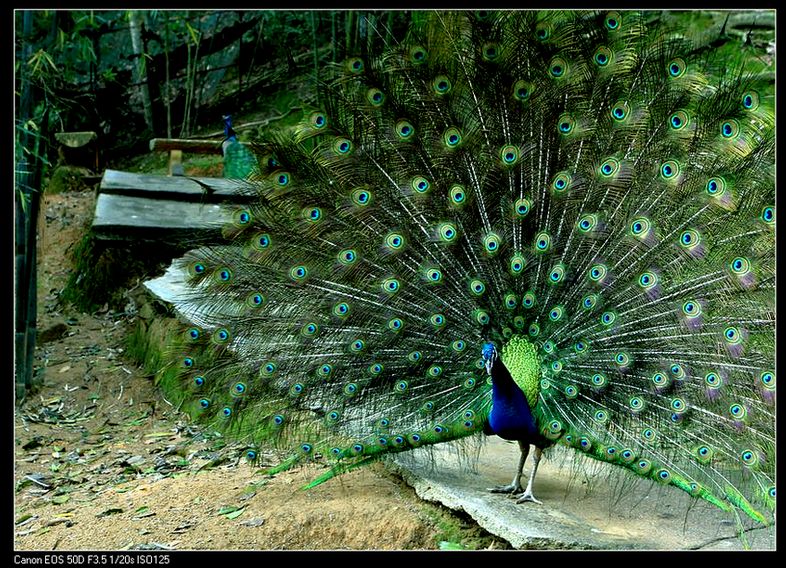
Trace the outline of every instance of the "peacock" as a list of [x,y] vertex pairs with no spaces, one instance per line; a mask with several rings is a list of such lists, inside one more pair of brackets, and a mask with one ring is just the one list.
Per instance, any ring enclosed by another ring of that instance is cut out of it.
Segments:
[[256,163],[256,158],[253,152],[245,145],[238,140],[237,134],[232,125],[232,116],[228,114],[223,116],[224,126],[224,139],[222,143],[223,167],[223,174],[225,178],[245,178],[251,173]]
[[[717,34],[673,28],[663,13],[552,11],[462,12],[415,12],[403,38],[372,27],[377,46],[320,70],[320,106],[307,110],[300,125],[258,139],[254,172],[238,184],[253,200],[232,209],[220,243],[200,244],[172,265],[182,293],[173,304],[184,322],[158,381],[171,392],[178,392],[192,417],[237,439],[252,462],[268,447],[283,451],[286,458],[266,471],[273,474],[307,463],[322,465],[307,488],[395,453],[474,436],[494,435],[518,443],[521,456],[511,484],[491,489],[535,503],[534,478],[542,453],[555,446],[687,493],[727,511],[769,524],[775,507],[775,288],[774,89],[769,63],[746,46],[720,52]],[[533,469],[525,488],[522,482],[524,462],[533,447]]]

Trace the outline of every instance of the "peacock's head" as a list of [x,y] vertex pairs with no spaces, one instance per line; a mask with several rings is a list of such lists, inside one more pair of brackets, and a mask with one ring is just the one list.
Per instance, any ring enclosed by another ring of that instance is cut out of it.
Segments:
[[499,355],[496,347],[494,343],[490,342],[483,343],[482,352],[482,356],[485,366],[487,373],[491,376],[491,370],[493,366]]

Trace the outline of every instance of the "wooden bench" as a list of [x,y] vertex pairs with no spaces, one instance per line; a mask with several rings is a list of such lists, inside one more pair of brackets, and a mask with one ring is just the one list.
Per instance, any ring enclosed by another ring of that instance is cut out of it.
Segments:
[[233,207],[221,207],[221,204],[241,204],[253,199],[253,193],[244,181],[235,179],[175,177],[159,175],[139,174],[113,170],[105,170],[99,187],[92,227],[95,237],[104,240],[142,240],[153,241],[165,239],[212,237],[220,235],[222,227],[231,220]]
[[182,162],[182,156],[184,152],[188,153],[207,154],[216,154],[221,155],[223,140],[219,141],[213,140],[181,139],[155,138],[150,140],[149,144],[151,152],[156,151],[169,151],[169,161],[168,172],[170,176],[184,176],[184,170]]

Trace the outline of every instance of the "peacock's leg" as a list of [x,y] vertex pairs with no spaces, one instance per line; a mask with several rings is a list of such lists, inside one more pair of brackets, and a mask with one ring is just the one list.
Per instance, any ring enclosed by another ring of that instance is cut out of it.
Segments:
[[529,444],[521,441],[519,441],[520,457],[516,473],[511,483],[507,485],[493,487],[487,490],[493,493],[505,493],[516,494],[522,492],[521,479],[523,468],[529,452]]
[[533,458],[533,468],[526,489],[523,494],[517,499],[516,503],[521,503],[529,501],[535,503],[542,504],[541,501],[537,500],[532,493],[532,488],[537,469],[543,450],[536,446]]

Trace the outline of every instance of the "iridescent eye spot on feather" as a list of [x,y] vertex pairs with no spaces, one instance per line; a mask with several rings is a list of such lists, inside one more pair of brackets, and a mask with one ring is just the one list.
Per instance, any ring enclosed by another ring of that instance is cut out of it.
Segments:
[[774,226],[775,222],[775,206],[767,206],[762,209],[762,214],[761,212],[760,218],[763,222],[770,226]]
[[680,171],[680,164],[675,160],[668,160],[661,164],[659,172],[661,177],[666,180],[672,180],[678,178]]
[[669,124],[670,128],[676,131],[682,130],[688,126],[690,122],[690,117],[685,111],[681,110],[673,113],[669,118]]
[[217,344],[226,344],[231,340],[231,336],[229,332],[226,328],[219,328],[211,335],[211,341]]
[[629,234],[636,238],[640,240],[645,238],[649,234],[651,230],[651,224],[649,219],[645,217],[636,217],[631,223],[629,227]]
[[353,147],[352,142],[345,138],[339,137],[334,140],[332,147],[336,155],[342,155],[340,156],[348,155],[352,151]]
[[318,111],[311,114],[309,118],[309,122],[312,127],[317,130],[323,129],[328,125],[327,116],[323,113]]
[[370,104],[375,107],[381,107],[384,103],[386,98],[384,94],[380,89],[376,88],[372,88],[367,91],[366,96],[367,99]]
[[520,253],[516,253],[511,257],[510,264],[510,273],[515,276],[516,276],[522,273],[525,267],[525,259]]
[[515,294],[511,293],[507,293],[504,298],[504,305],[506,309],[511,310],[515,309],[518,305],[518,301]]
[[655,479],[660,482],[666,484],[670,483],[672,477],[670,472],[666,469],[659,469],[655,474]]
[[201,375],[200,375],[193,377],[192,381],[195,387],[202,387],[205,383],[205,377]]
[[285,187],[289,184],[291,180],[291,175],[287,172],[280,172],[274,175],[275,183],[280,187]]
[[353,74],[359,74],[364,71],[365,67],[363,60],[356,57],[348,59],[346,63],[346,67],[349,72]]
[[557,127],[558,131],[561,135],[566,136],[572,133],[576,126],[576,122],[574,118],[568,113],[563,113],[558,119],[557,123]]
[[357,206],[364,207],[368,205],[371,201],[372,195],[369,191],[362,189],[355,189],[351,194],[351,199],[353,203]]
[[306,266],[302,265],[296,265],[290,269],[289,274],[291,279],[297,282],[301,282],[305,280],[308,275],[308,270]]
[[615,11],[611,11],[604,19],[604,24],[605,28],[609,31],[616,31],[620,29],[621,15]]
[[645,403],[643,399],[639,397],[631,397],[628,402],[628,406],[632,412],[637,413],[642,412],[645,407]]
[[564,310],[562,306],[556,306],[549,311],[549,319],[554,322],[561,320],[564,314]]
[[322,378],[326,378],[330,376],[334,368],[329,364],[324,364],[317,368],[317,375]]
[[610,112],[613,120],[617,123],[621,123],[625,121],[630,114],[630,107],[628,103],[623,101],[619,101],[613,105]]
[[602,162],[598,169],[598,173],[604,178],[612,178],[619,172],[621,165],[618,159],[613,158],[609,158]]
[[462,340],[456,340],[451,343],[451,349],[456,352],[459,353],[463,352],[466,348],[466,343]]
[[774,391],[776,383],[776,378],[774,373],[770,371],[765,371],[759,375],[759,381],[764,388],[770,391]]
[[608,48],[604,46],[600,46],[595,52],[593,59],[594,63],[599,67],[603,68],[609,65],[613,59],[613,52]]
[[671,380],[668,376],[661,372],[657,372],[652,375],[651,380],[656,391],[660,392],[664,390],[670,386]]
[[469,286],[470,292],[475,296],[482,296],[486,289],[485,284],[481,281],[477,279],[470,280]]
[[607,377],[601,373],[596,373],[592,375],[591,380],[593,387],[597,388],[601,388],[607,385],[608,381]]
[[688,250],[693,250],[697,248],[701,243],[702,239],[700,234],[697,230],[693,229],[689,229],[682,232],[679,239],[679,243],[682,248]]
[[498,234],[492,232],[488,234],[484,237],[483,242],[484,249],[488,254],[492,254],[496,253],[500,248],[501,240]]
[[738,327],[730,326],[724,330],[723,336],[727,343],[732,344],[740,344],[742,341],[742,335]]
[[489,324],[491,320],[490,315],[485,310],[477,309],[473,311],[473,315],[475,320],[479,325],[484,326]]
[[685,61],[681,58],[675,58],[667,63],[666,68],[669,77],[676,78],[680,77],[686,73],[687,67]]
[[577,227],[580,232],[586,234],[590,233],[597,228],[599,221],[597,215],[591,214],[586,214],[579,218],[576,224]]
[[533,83],[523,80],[519,80],[514,83],[513,88],[513,95],[515,99],[522,103],[528,101],[531,97],[535,89],[535,87]]
[[657,274],[650,271],[648,271],[643,273],[639,276],[638,281],[639,286],[645,290],[650,290],[657,286],[659,281]]
[[247,385],[242,382],[238,382],[233,385],[230,392],[233,396],[241,396],[247,393]]
[[201,338],[202,334],[200,328],[192,327],[186,331],[185,336],[187,340],[191,342],[196,341]]
[[438,234],[441,242],[446,243],[451,243],[455,242],[458,236],[458,232],[456,226],[452,223],[445,222],[447,223],[440,223],[438,226]]
[[751,270],[751,263],[747,258],[743,257],[736,257],[731,262],[729,266],[733,274],[739,277],[748,275]]
[[439,329],[443,328],[446,324],[446,317],[442,314],[433,314],[429,319],[430,323],[434,328]]
[[535,304],[536,298],[533,292],[528,291],[523,295],[521,304],[523,308],[527,309],[531,309]]
[[420,351],[413,351],[408,354],[407,358],[411,363],[415,363],[419,361],[422,357],[422,355]]
[[352,310],[346,302],[340,302],[333,307],[333,315],[340,318],[344,318],[348,316],[352,311]]
[[671,399],[670,404],[670,409],[674,412],[678,414],[682,414],[688,410],[688,406],[685,400],[676,396],[675,398]]
[[349,344],[349,350],[353,353],[358,353],[362,352],[365,348],[365,342],[361,339],[356,339]]
[[247,210],[237,210],[233,215],[233,222],[235,225],[240,227],[248,225],[252,222],[252,217],[251,213]]
[[532,207],[532,201],[526,198],[520,198],[515,201],[514,206],[514,213],[517,218],[522,219],[527,216],[530,211]]
[[593,309],[596,305],[599,297],[595,294],[591,294],[586,296],[582,299],[581,304],[582,308],[588,311]]
[[540,253],[544,253],[549,251],[551,243],[551,237],[548,233],[544,231],[536,235],[534,242],[534,248],[535,252]]
[[246,305],[252,308],[258,308],[264,305],[266,298],[261,294],[257,292],[252,292],[246,299]]
[[428,192],[431,186],[430,182],[426,178],[422,176],[415,176],[412,180],[410,185],[414,191],[420,194],[424,194]]
[[495,43],[487,43],[482,46],[481,54],[484,60],[489,62],[494,61],[499,57],[500,51],[499,46]]
[[204,274],[206,271],[206,267],[203,263],[199,262],[194,262],[189,265],[189,273],[193,276],[198,276]]
[[656,431],[652,428],[647,427],[643,429],[641,433],[641,437],[647,442],[654,442],[657,437]]
[[599,263],[590,267],[588,274],[591,281],[598,284],[602,284],[606,278],[608,274],[608,268],[603,264]]
[[718,197],[722,195],[726,192],[726,182],[724,178],[720,177],[713,177],[708,180],[706,186],[706,190],[708,194],[712,197]]
[[389,233],[385,239],[385,246],[389,251],[394,252],[398,252],[403,249],[406,243],[405,239],[402,234],[396,233]]
[[407,392],[409,385],[407,381],[403,380],[396,382],[394,386],[394,391],[398,394],[402,394],[406,392]]
[[[605,424],[609,421],[608,413],[603,410],[597,410],[593,415],[593,420],[600,424]],[[608,448],[611,449],[613,448]]]
[[630,356],[624,352],[620,352],[615,355],[614,360],[615,364],[616,364],[621,368],[625,368],[629,365],[630,361]]
[[390,331],[397,332],[403,329],[404,323],[400,318],[391,318],[387,323],[387,327]]
[[565,266],[562,264],[556,264],[551,270],[549,274],[549,282],[552,284],[557,284],[561,283],[564,279],[566,272]]
[[350,382],[344,386],[343,390],[343,394],[347,397],[352,397],[356,395],[358,391],[358,386],[355,382]]
[[321,208],[317,207],[306,207],[301,212],[302,217],[308,222],[312,223],[316,223],[322,220],[323,214]]
[[428,57],[428,53],[424,47],[418,46],[413,46],[409,52],[410,60],[414,65],[418,65],[422,64],[426,62]]
[[689,318],[698,318],[702,313],[702,309],[701,305],[698,301],[694,300],[686,300],[682,305],[681,310],[684,315]]
[[737,421],[741,421],[745,420],[747,416],[747,412],[746,408],[742,405],[737,403],[733,403],[735,404],[730,405],[729,410],[730,415]]
[[443,278],[442,271],[436,268],[430,268],[425,271],[425,277],[426,281],[432,284],[437,284],[442,282]]
[[317,335],[319,331],[319,326],[314,322],[309,322],[302,326],[300,333],[305,337],[313,337]]
[[270,361],[264,365],[260,368],[259,373],[260,377],[268,378],[273,376],[277,369],[277,363]]
[[357,261],[358,257],[357,252],[353,249],[344,249],[338,253],[337,257],[340,264],[347,266],[352,265]]
[[564,195],[571,188],[572,182],[572,176],[568,173],[563,171],[555,175],[551,183],[550,187],[553,193],[557,195]]
[[504,166],[508,167],[512,166],[516,164],[520,156],[519,148],[513,145],[507,145],[502,147],[499,153],[500,160]]
[[394,278],[387,278],[382,282],[381,286],[384,291],[389,294],[393,294],[399,291],[400,287],[400,283],[398,279]]
[[233,275],[232,271],[227,267],[223,267],[216,271],[214,276],[216,281],[220,283],[225,284],[231,282]]
[[741,99],[741,105],[743,109],[748,110],[754,110],[758,109],[760,102],[759,94],[755,91],[749,91],[744,93]]
[[438,365],[431,365],[427,371],[427,375],[432,378],[436,378],[442,374],[442,367]]
[[257,458],[258,454],[255,450],[250,449],[246,451],[245,456],[246,460],[250,461],[251,462],[255,462]]
[[733,139],[739,136],[740,132],[740,126],[737,120],[732,119],[723,122],[720,127],[720,132],[722,137],[726,139]]
[[462,136],[461,132],[458,128],[454,127],[449,127],[444,133],[442,139],[447,148],[452,149],[456,148],[461,145],[462,140]]
[[210,399],[206,398],[200,398],[198,402],[199,406],[203,409],[208,409],[211,403]]
[[457,183],[450,188],[449,193],[449,197],[452,205],[456,206],[460,206],[465,203],[467,198],[465,188]]
[[395,128],[396,134],[398,135],[399,139],[405,141],[413,139],[415,134],[415,128],[409,121],[405,120],[400,120],[396,123]]
[[181,365],[185,368],[190,368],[194,367],[195,363],[195,359],[189,356],[185,356],[181,361]]
[[759,461],[759,458],[757,453],[749,449],[741,451],[740,456],[744,465],[748,467],[753,467],[757,465]]
[[705,375],[704,380],[708,388],[716,390],[721,388],[723,383],[721,376],[717,372],[711,371]]
[[452,85],[451,81],[447,76],[443,75],[439,75],[433,79],[432,83],[432,87],[434,91],[437,95],[444,95],[450,92]]
[[566,76],[568,71],[568,65],[566,61],[561,57],[557,56],[552,59],[549,64],[549,74],[552,78],[556,79],[560,79]]
[[600,318],[600,323],[607,327],[613,325],[617,318],[616,312],[611,311],[607,311],[602,314]]
[[700,445],[693,450],[693,454],[696,459],[701,463],[706,465],[711,462],[714,456],[714,451],[709,446],[705,445]]
[[265,233],[256,235],[252,240],[252,247],[257,250],[262,251],[269,248],[271,244],[271,239],[270,235]]

